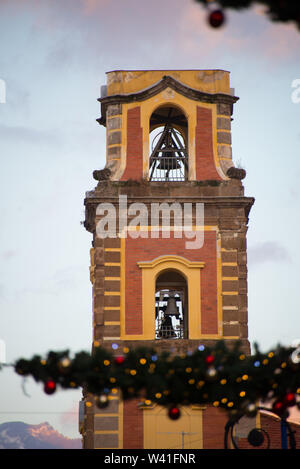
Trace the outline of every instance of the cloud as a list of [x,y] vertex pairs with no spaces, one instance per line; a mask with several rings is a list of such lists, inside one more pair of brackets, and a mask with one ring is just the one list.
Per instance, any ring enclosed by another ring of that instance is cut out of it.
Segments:
[[270,241],[262,243],[257,243],[256,245],[248,247],[248,262],[250,267],[254,266],[268,262],[291,262],[290,255],[288,251],[284,246],[279,243],[275,241]]
[[238,12],[228,9],[226,12],[227,20],[223,27],[216,29],[211,28],[207,22],[208,11],[193,1],[189,3],[187,2],[181,18],[180,29],[180,34],[177,47],[182,49],[191,56],[212,59],[231,53],[233,57],[238,53],[242,53],[243,57],[253,58],[256,60],[267,58],[271,61],[287,60],[296,58],[298,53],[298,48],[300,44],[300,35],[295,26],[291,23],[287,24],[271,22],[264,12],[261,7],[255,7]]
[[4,284],[0,284],[0,301],[4,300],[5,298],[5,288]]
[[23,449],[25,448],[24,444],[19,436],[12,436],[8,434],[8,430],[3,430],[0,434],[0,438],[4,441],[4,445],[1,444],[0,449],[10,448],[19,449]]
[[56,271],[55,273],[49,280],[49,287],[53,292],[57,294],[60,292],[65,292],[68,288],[71,292],[72,289],[76,289],[79,285],[82,278],[82,274],[86,273],[86,266],[75,265]]
[[9,249],[11,250],[7,250],[3,252],[2,251],[1,258],[5,261],[10,260],[11,258],[15,256],[17,252],[14,250],[13,250]]
[[57,131],[53,131],[37,129],[31,127],[19,126],[10,126],[1,124],[0,127],[0,141],[16,141],[28,143],[39,144],[44,143],[52,145],[56,145],[61,144],[61,136]]
[[62,2],[55,0],[41,2],[36,0],[1,0],[6,7],[3,11],[7,16],[9,22],[17,27],[20,19],[25,14],[30,30],[28,41],[44,45],[45,66],[56,73],[58,68],[69,66],[91,67],[105,70],[124,68],[215,68],[216,64],[222,68],[229,62],[240,59],[239,54],[245,59],[264,60],[267,56],[271,62],[285,61],[297,58],[300,44],[300,35],[294,26],[289,24],[273,23],[258,8],[246,9],[241,12],[227,11],[228,20],[223,28],[212,29],[207,22],[207,10],[194,0],[153,0],[149,2],[138,0],[66,0]]

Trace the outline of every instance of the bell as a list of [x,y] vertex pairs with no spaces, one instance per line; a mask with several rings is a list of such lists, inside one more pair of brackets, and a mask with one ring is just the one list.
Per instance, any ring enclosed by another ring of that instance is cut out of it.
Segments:
[[171,316],[179,316],[180,313],[176,304],[176,300],[174,294],[172,293],[170,293],[166,309],[165,314]]
[[161,170],[165,170],[169,171],[172,170],[181,169],[181,167],[177,159],[172,152],[166,152],[165,156],[159,158],[159,165],[155,168]]
[[158,335],[162,338],[169,338],[176,337],[176,334],[173,327],[171,318],[170,316],[166,316],[162,322],[161,325]]

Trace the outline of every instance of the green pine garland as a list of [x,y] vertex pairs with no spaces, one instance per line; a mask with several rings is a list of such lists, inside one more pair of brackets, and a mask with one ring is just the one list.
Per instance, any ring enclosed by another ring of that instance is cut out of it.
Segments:
[[279,346],[268,353],[261,353],[257,346],[253,355],[247,356],[241,351],[239,342],[231,350],[221,340],[213,347],[200,346],[195,351],[177,357],[167,353],[157,354],[156,350],[147,348],[122,349],[115,343],[111,352],[99,346],[95,347],[92,353],[81,352],[70,358],[69,351],[49,352],[45,359],[36,355],[31,360],[19,359],[14,366],[16,372],[23,376],[31,376],[38,382],[44,383],[44,391],[50,394],[55,391],[57,386],[65,389],[84,388],[86,392],[102,398],[99,400],[103,402],[113,393],[120,391],[123,399],[139,398],[144,404],[157,403],[165,407],[196,404],[203,405],[211,405],[225,409],[232,415],[255,415],[258,401],[273,401],[273,410],[280,415],[290,406],[297,404],[297,398],[300,394],[300,349]]

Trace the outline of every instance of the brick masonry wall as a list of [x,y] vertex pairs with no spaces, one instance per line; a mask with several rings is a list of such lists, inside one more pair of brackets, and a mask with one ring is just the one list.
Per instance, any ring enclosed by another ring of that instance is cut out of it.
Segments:
[[139,409],[137,405],[139,401],[132,399],[133,400],[124,401],[123,406],[123,448],[130,449],[142,449],[144,444],[143,423],[143,412]]
[[218,173],[215,166],[213,150],[213,142],[212,119],[212,111],[209,109],[197,106],[197,122],[195,134],[196,136],[196,180],[200,181],[203,180],[220,180],[222,179]]
[[127,115],[127,136],[126,159],[126,167],[122,176],[120,180],[140,180],[143,175],[143,141],[142,130],[140,120],[140,107],[136,107],[128,110]]
[[224,430],[226,423],[228,420],[228,415],[221,410],[213,407],[208,407],[203,413],[203,422],[202,420],[203,428],[203,449],[224,449]]
[[149,261],[157,257],[164,255],[176,255],[184,257],[191,261],[201,261],[205,262],[205,266],[201,272],[201,325],[203,334],[217,334],[218,330],[217,325],[217,278],[216,255],[216,232],[205,232],[204,239],[204,246],[199,250],[186,250],[185,245],[186,240],[184,237],[180,238],[174,238],[172,232],[169,239],[156,239],[150,237],[146,239],[141,238],[133,239],[129,237],[126,238],[125,251],[126,272],[125,277],[125,300],[126,334],[142,334],[142,273],[136,262]]

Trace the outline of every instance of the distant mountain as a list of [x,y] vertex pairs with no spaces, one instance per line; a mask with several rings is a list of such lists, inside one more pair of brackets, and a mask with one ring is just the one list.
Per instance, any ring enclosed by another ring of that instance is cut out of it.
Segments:
[[81,439],[71,439],[62,435],[46,422],[36,425],[32,425],[21,422],[7,422],[0,425],[0,449],[81,449],[82,447]]

